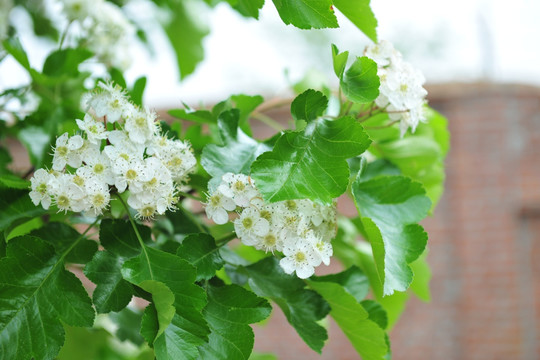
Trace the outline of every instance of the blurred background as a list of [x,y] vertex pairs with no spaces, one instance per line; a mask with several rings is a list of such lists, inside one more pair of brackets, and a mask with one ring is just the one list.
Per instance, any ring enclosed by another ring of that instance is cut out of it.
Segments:
[[[412,297],[404,314],[391,333],[393,359],[515,359],[532,360],[540,358],[540,261],[540,165],[540,22],[540,2],[536,0],[457,0],[450,2],[419,0],[372,0],[372,7],[379,22],[379,37],[394,42],[407,60],[423,71],[426,77],[429,104],[448,118],[451,137],[451,148],[447,161],[446,191],[433,215],[424,224],[430,236],[428,261],[432,268],[432,301],[427,304]],[[183,102],[195,107],[213,104],[235,93],[262,94],[267,101],[293,97],[292,85],[300,81],[336,88],[337,82],[332,71],[330,43],[359,56],[369,40],[345,18],[338,17],[342,29],[301,31],[283,24],[271,4],[264,6],[259,21],[243,18],[223,3],[201,15],[209,25],[210,33],[204,40],[205,59],[191,76],[180,82],[174,55],[163,34],[156,30],[150,40],[156,54],[135,49],[134,62],[125,75],[129,82],[144,74],[149,78],[144,102],[157,109],[179,108]],[[318,358],[286,323],[278,308],[269,324],[256,328],[256,351],[276,353],[280,359],[303,359]],[[335,324],[330,324],[330,342],[323,350],[323,359],[357,359],[356,353]],[[0,89],[15,86],[29,80],[15,62],[7,58],[0,66]],[[47,45],[23,38],[26,49],[32,49],[30,62],[39,69],[48,50]],[[278,120],[287,121],[289,116],[286,108],[269,114]],[[14,11],[18,26],[25,26],[25,16]]]

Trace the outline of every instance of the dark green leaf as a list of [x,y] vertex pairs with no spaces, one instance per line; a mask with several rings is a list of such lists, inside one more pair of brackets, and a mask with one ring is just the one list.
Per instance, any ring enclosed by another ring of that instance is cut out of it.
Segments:
[[187,261],[197,269],[197,281],[205,279],[207,280],[215,276],[216,271],[222,268],[224,262],[219,253],[219,249],[216,245],[213,237],[204,233],[199,233],[187,236],[177,250],[177,256]]
[[331,0],[273,0],[275,6],[283,22],[288,25],[291,24],[299,28],[304,29],[317,28],[315,29],[326,28],[335,28],[339,27],[338,23],[333,10]]
[[356,103],[368,103],[374,100],[378,97],[379,93],[380,80],[377,74],[377,64],[372,60],[366,57],[358,57],[355,61],[345,72],[340,81],[340,85],[344,95],[350,100]]
[[221,113],[218,120],[220,136],[224,146],[218,146],[214,144],[207,145],[203,150],[201,158],[201,164],[208,173],[214,177],[212,184],[217,186],[221,180],[221,176],[227,172],[249,174],[251,165],[258,155],[270,149],[267,145],[258,142],[247,135],[242,131],[238,127],[241,112],[237,109],[232,109]]
[[196,110],[189,108],[184,109],[178,109],[168,110],[168,114],[174,117],[181,119],[199,123],[204,123],[213,124],[217,123],[217,117],[215,117],[213,113],[207,110]]
[[351,342],[354,347],[364,360],[382,360],[388,351],[384,331],[374,322],[369,319],[369,314],[360,303],[339,284],[331,282],[326,282],[312,281],[308,280],[309,286],[319,293],[330,305],[331,309],[330,314]]
[[52,246],[35,237],[26,236],[12,239],[7,246],[7,257],[0,260],[0,327],[0,358],[7,360],[16,359],[54,359],[64,342],[64,331],[60,321],[73,326],[92,326],[94,319],[94,312],[89,298],[79,279],[64,269],[63,256],[58,256]]
[[354,24],[367,36],[373,41],[377,43],[377,21],[370,7],[370,0],[332,0],[335,7],[341,12]]
[[316,276],[312,277],[312,281],[325,282],[332,282],[340,284],[343,288],[359,302],[363,300],[367,295],[369,291],[369,281],[367,277],[359,268],[355,266],[351,266],[346,270],[340,273],[323,276]]
[[384,295],[389,295],[396,291],[405,291],[413,280],[413,274],[408,264],[414,261],[424,250],[427,240],[427,235],[421,226],[416,224],[426,216],[431,204],[421,184],[402,176],[388,176],[376,178],[363,182],[360,176],[353,184],[352,191],[364,230],[372,247],[379,278],[384,287]]
[[316,293],[310,290],[305,289],[305,283],[295,276],[285,274],[279,265],[278,260],[274,257],[268,257],[254,264],[244,268],[249,279],[248,282],[251,288],[257,295],[269,298],[276,302],[282,310],[288,321],[296,330],[309,347],[320,353],[325,341],[328,338],[326,330],[316,322],[323,318],[328,314],[329,310],[328,304]]
[[137,345],[143,345],[144,340],[139,331],[140,331],[143,313],[139,310],[135,311],[128,308],[124,308],[119,312],[110,314],[110,317],[114,322],[117,325],[116,336],[119,340],[124,341],[128,340]]
[[251,176],[256,182],[258,188],[266,201],[272,202],[290,199],[299,199],[306,198],[324,203],[331,203],[336,198],[345,192],[349,183],[349,170],[346,159],[356,156],[365,151],[370,144],[370,140],[360,124],[353,117],[345,117],[335,120],[319,119],[310,122],[303,131],[285,132],[275,145],[273,150],[262,155],[253,163]]
[[42,215],[47,212],[40,206],[36,206],[32,203],[27,190],[0,189],[0,231],[5,230],[15,222],[22,219],[26,219]]
[[[105,219],[101,221],[100,230],[100,242],[103,247],[117,256],[128,258],[140,254],[141,250],[140,244],[130,222],[126,220]],[[151,229],[142,225],[137,225],[138,230],[144,242],[147,243],[151,243]]]
[[236,95],[231,95],[230,99],[232,106],[240,111],[239,123],[238,127],[248,135],[251,136],[252,134],[249,122],[248,121],[251,113],[264,101],[263,97],[259,95],[252,96],[241,94]]
[[69,49],[62,49],[52,52],[45,61],[43,68],[43,74],[53,77],[63,77],[67,78],[71,77],[75,77],[79,74],[78,67],[81,63],[90,58],[93,54],[89,50],[80,48],[76,49],[67,48]]
[[142,76],[137,79],[133,85],[133,86],[130,92],[130,97],[131,99],[136,105],[141,106],[143,105],[143,96],[145,88],[147,83],[147,79],[146,76]]
[[295,98],[291,105],[291,113],[295,121],[304,120],[308,122],[314,120],[318,117],[321,116],[326,109],[328,105],[328,99],[321,92],[310,89],[304,92]]
[[365,300],[360,303],[369,314],[369,319],[374,322],[378,324],[384,331],[388,325],[388,318],[385,310],[380,304],[373,300]]
[[89,279],[97,285],[93,293],[93,303],[98,313],[107,313],[113,311],[117,312],[125,308],[130,301],[133,295],[133,288],[131,284],[124,280],[121,273],[121,269],[124,259],[108,251],[98,251],[95,255],[91,262],[86,265],[84,272]]
[[5,174],[0,175],[0,189],[2,188],[21,189],[29,189],[30,187],[30,182],[12,174],[7,173]]
[[332,44],[332,51],[333,65],[334,71],[337,77],[340,79],[342,78],[347,62],[349,53],[348,51],[342,52],[344,53],[339,53],[339,51],[336,45]]
[[200,347],[201,359],[221,359],[225,360],[234,359],[248,359],[252,350],[254,342],[254,332],[248,324],[261,321],[270,315],[271,307],[266,300],[237,285],[228,285],[221,287],[208,286],[208,304],[204,309],[203,314],[209,325],[211,330],[208,343]]

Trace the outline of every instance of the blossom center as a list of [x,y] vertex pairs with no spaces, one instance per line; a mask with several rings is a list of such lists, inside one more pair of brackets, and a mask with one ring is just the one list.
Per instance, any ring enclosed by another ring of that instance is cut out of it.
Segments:
[[93,205],[97,208],[101,207],[104,203],[105,201],[105,197],[101,194],[95,194],[92,200]]
[[36,187],[36,191],[40,193],[41,194],[45,194],[47,191],[47,184],[45,183],[41,183]]
[[251,218],[247,217],[242,220],[242,225],[243,223],[244,228],[248,229],[252,227],[253,225],[253,220]]
[[142,217],[148,218],[153,216],[152,215],[155,213],[155,209],[153,206],[149,205],[143,207],[140,212]]
[[129,180],[134,180],[137,176],[137,172],[135,170],[131,169],[129,169],[126,173],[126,178]]
[[101,164],[96,164],[94,167],[94,172],[97,174],[101,174],[104,170],[104,166]]
[[64,157],[68,154],[68,148],[64,146],[60,146],[56,148],[57,153],[61,156]]
[[298,252],[295,254],[295,258],[296,262],[302,262],[306,260],[306,255],[302,252]]
[[84,184],[84,179],[81,177],[77,175],[73,178],[73,181],[76,185],[81,186],[85,185]]
[[57,201],[57,205],[62,208],[66,208],[68,207],[70,202],[68,197],[64,195],[62,195],[58,197]]

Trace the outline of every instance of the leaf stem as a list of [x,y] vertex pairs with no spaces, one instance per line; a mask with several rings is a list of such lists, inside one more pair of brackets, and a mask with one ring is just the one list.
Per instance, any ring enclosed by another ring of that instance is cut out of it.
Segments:
[[65,29],[62,34],[59,45],[58,50],[61,50],[66,37],[68,32],[69,28],[73,21],[70,21],[67,25]]
[[398,122],[399,122],[399,120],[395,120],[385,125],[379,126],[370,126],[372,127],[366,126],[365,129],[384,129],[390,127]]
[[124,200],[120,195],[121,194],[116,194],[116,196],[120,201],[126,210],[127,214],[129,218],[129,223],[130,221],[132,228],[133,226],[133,231],[135,231],[135,236],[137,236],[137,240],[139,240],[139,243],[143,249],[143,250],[146,254],[146,251],[144,247],[144,240],[143,242],[140,232],[139,234],[139,229],[137,229],[137,224],[135,224],[135,219],[134,221],[133,217],[129,211],[129,208]]
[[237,238],[237,234],[234,231],[221,237],[216,239],[216,246],[219,247],[220,247],[226,244],[230,241],[236,238]]
[[252,112],[251,117],[262,122],[275,130],[280,132],[286,129],[279,123],[270,117],[260,112]]

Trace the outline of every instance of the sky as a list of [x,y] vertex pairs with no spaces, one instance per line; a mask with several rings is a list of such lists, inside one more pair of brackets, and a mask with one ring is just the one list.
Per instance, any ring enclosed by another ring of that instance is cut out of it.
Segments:
[[[134,62],[125,75],[130,81],[142,75],[149,77],[144,102],[153,107],[180,107],[183,102],[194,106],[214,103],[236,93],[261,94],[267,99],[290,95],[290,84],[300,80],[308,73],[316,74],[334,87],[337,83],[332,70],[330,44],[335,43],[341,51],[348,50],[353,55],[361,55],[364,48],[370,41],[344,17],[337,13],[341,29],[311,30],[300,30],[282,23],[271,1],[267,0],[258,21],[241,17],[226,4],[221,4],[204,16],[210,25],[210,35],[204,39],[205,59],[191,76],[180,82],[173,54],[163,34],[157,33],[152,40],[158,55],[153,57],[145,50],[135,49]],[[371,4],[379,23],[378,38],[392,41],[408,61],[423,71],[428,83],[488,81],[531,84],[540,86],[540,21],[540,0],[515,0],[511,2],[499,0],[455,0],[451,1],[417,0],[372,0]],[[0,66],[0,88],[22,82],[25,78],[14,62],[6,60]],[[39,63],[48,51],[46,47],[32,44],[32,62]]]

